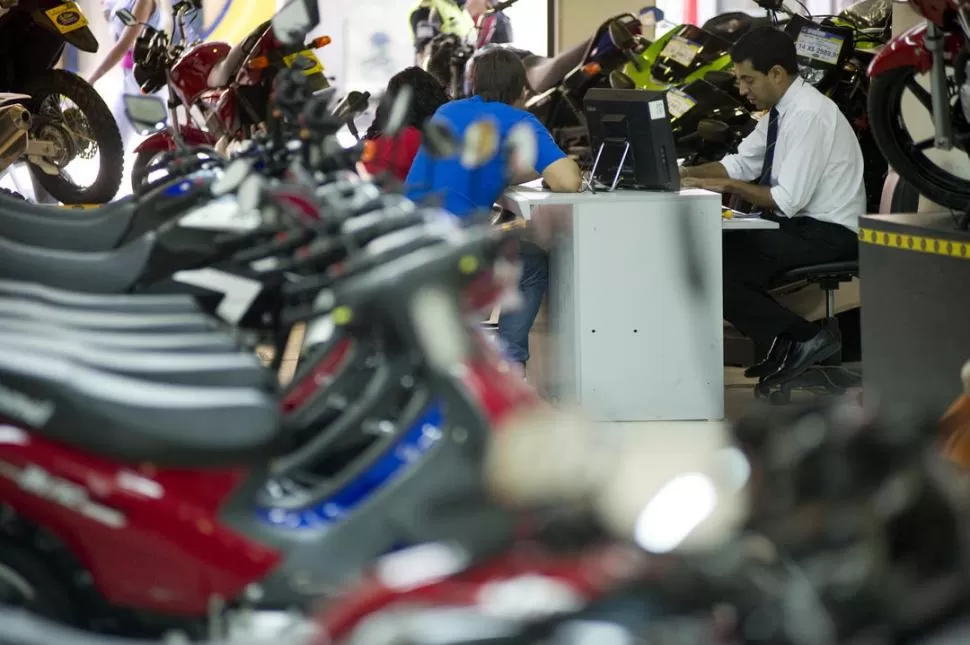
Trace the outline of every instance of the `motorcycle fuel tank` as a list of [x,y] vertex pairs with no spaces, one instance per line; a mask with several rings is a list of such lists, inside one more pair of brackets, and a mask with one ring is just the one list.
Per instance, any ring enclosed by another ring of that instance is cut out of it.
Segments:
[[193,105],[205,91],[209,89],[208,80],[213,68],[221,61],[227,57],[231,49],[226,43],[215,42],[200,44],[190,48],[186,52],[173,66],[171,72],[171,81],[180,100],[187,106]]

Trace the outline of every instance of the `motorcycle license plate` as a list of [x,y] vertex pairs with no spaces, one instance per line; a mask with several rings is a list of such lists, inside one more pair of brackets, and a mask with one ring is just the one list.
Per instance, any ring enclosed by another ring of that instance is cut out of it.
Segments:
[[303,70],[305,75],[309,76],[323,72],[324,68],[321,62],[312,50],[305,50],[300,52],[284,57],[284,62],[286,66],[292,68],[299,57],[302,57],[311,63],[307,68]]
[[696,105],[696,101],[691,97],[682,91],[675,89],[670,89],[667,93],[667,106],[672,120],[678,119]]
[[87,19],[77,4],[73,2],[67,2],[51,9],[45,11],[45,13],[52,22],[56,29],[63,35],[88,26],[88,21]]
[[700,47],[680,36],[674,36],[665,46],[661,52],[661,56],[669,58],[673,60],[684,67],[690,66],[700,49]]
[[838,61],[842,46],[844,42],[844,37],[811,27],[803,27],[799,32],[796,42],[797,55],[829,65],[835,65]]

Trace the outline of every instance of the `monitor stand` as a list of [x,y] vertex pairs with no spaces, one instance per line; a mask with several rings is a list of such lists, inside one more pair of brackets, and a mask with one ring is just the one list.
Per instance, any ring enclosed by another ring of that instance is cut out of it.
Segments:
[[614,191],[619,181],[621,173],[626,162],[631,147],[629,141],[612,141],[606,140],[599,147],[592,167],[589,173],[589,178],[587,182],[593,192],[593,188],[597,171],[604,151],[608,146],[615,147],[623,146],[619,162],[611,184],[606,191]]

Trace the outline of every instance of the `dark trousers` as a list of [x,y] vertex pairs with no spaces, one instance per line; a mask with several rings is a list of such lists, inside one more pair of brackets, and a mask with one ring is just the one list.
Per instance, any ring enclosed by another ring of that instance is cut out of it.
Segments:
[[797,315],[785,308],[767,293],[778,277],[787,271],[809,265],[850,260],[858,258],[858,239],[855,233],[842,226],[805,217],[782,218],[779,229],[725,232],[723,246],[724,304],[724,318],[759,347],[765,347],[776,337],[809,324]]

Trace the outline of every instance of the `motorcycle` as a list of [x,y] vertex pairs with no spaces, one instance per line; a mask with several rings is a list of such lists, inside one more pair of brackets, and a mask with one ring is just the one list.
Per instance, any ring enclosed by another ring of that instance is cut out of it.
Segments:
[[[54,69],[67,43],[85,52],[98,52],[98,42],[89,28],[87,19],[76,3],[57,0],[3,0],[0,4],[0,56],[3,61],[0,84],[8,92],[18,92],[17,104],[0,107],[0,170],[19,160],[25,160],[38,184],[53,197],[66,204],[101,203],[110,201],[118,191],[123,171],[123,149],[121,136],[110,110],[98,93],[80,77],[64,70]],[[74,161],[88,161],[99,157],[97,175],[89,186],[80,185],[67,169]],[[61,102],[67,98],[74,105],[66,107]]]
[[[946,160],[946,152],[955,150],[961,159],[967,152],[966,142],[970,137],[970,92],[967,80],[968,43],[970,28],[966,8],[955,2],[935,4],[915,0],[911,6],[927,20],[894,38],[876,54],[868,70],[870,81],[868,116],[874,139],[891,167],[920,193],[941,206],[965,212],[970,199],[970,181],[957,173]],[[921,133],[927,129],[919,124],[924,112],[929,114],[932,129],[927,137]],[[960,225],[965,229],[970,223],[964,217]]]
[[[163,154],[174,149],[180,142],[190,146],[212,146],[224,153],[230,141],[250,139],[254,131],[265,126],[270,90],[278,70],[300,65],[314,91],[321,91],[329,86],[323,67],[313,50],[328,45],[332,40],[324,35],[305,45],[285,46],[276,39],[269,23],[263,23],[239,44],[231,48],[223,43],[202,43],[185,47],[151,26],[144,26],[134,49],[135,78],[144,92],[151,93],[166,85],[170,87],[172,123],[170,130],[155,133],[137,146],[132,175],[133,189],[137,191],[146,181],[148,168],[159,161]],[[178,105],[184,106],[190,115],[194,106],[203,116],[204,122],[196,124],[179,124],[175,111]],[[190,6],[189,2],[178,2],[173,7],[175,26],[181,25]],[[117,15],[127,25],[137,24],[129,11],[121,10]],[[288,20],[284,14],[276,19]]]

